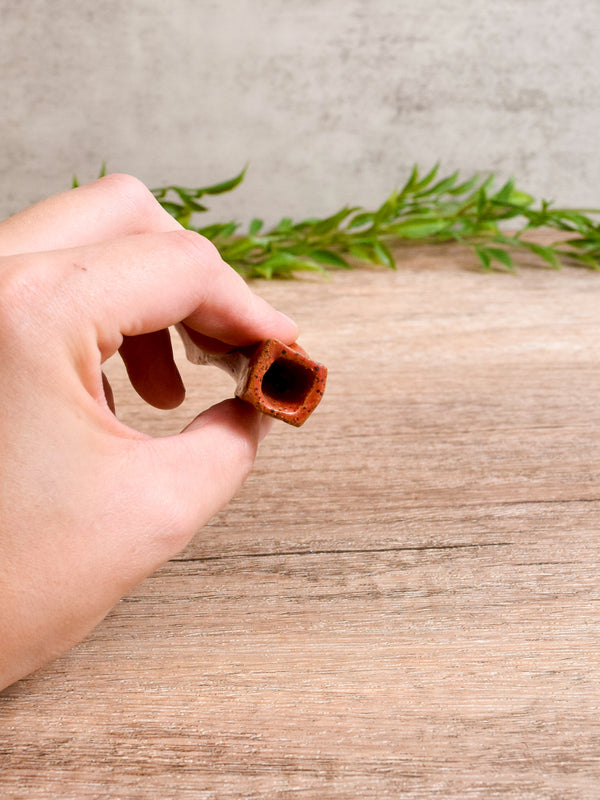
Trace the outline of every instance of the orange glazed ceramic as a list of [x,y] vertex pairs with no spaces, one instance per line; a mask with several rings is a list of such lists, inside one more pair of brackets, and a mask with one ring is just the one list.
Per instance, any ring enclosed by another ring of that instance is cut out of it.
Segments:
[[237,382],[235,393],[238,398],[249,403],[263,413],[298,427],[302,425],[318,405],[324,393],[327,374],[327,367],[310,359],[304,350],[297,344],[287,345],[276,339],[269,339],[252,346],[237,348],[223,355],[215,355],[206,352],[191,340],[185,329],[180,329],[188,359],[197,364],[215,364],[233,376]]

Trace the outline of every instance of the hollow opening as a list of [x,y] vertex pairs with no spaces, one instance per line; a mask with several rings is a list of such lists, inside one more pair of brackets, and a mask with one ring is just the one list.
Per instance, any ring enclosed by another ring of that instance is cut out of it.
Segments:
[[262,391],[264,396],[272,402],[281,406],[288,406],[293,407],[300,406],[306,397],[313,383],[313,374],[311,370],[296,362],[281,358],[273,362],[265,374],[262,381]]

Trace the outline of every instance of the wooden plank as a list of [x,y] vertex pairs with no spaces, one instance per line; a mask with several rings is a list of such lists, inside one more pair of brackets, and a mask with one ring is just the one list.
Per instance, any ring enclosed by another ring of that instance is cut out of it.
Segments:
[[[79,648],[0,695],[0,790],[5,798],[286,798],[290,797],[597,798],[600,781],[600,595],[598,587],[600,507],[600,276],[582,271],[525,269],[515,276],[480,274],[460,249],[416,247],[402,251],[400,270],[336,274],[331,281],[256,284],[257,291],[300,322],[304,348],[330,368],[328,389],[321,407],[300,431],[279,425],[264,443],[255,470],[238,496],[174,559],[136,588]],[[231,381],[216,370],[181,364],[189,391],[182,408],[168,413],[146,409],[127,387],[121,366],[114,360],[109,366],[122,420],[159,436],[181,429],[199,410],[231,393]]]

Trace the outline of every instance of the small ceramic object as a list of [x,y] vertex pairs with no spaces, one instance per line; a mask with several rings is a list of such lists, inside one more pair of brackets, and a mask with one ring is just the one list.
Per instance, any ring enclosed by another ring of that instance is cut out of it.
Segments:
[[263,413],[298,427],[302,425],[320,402],[324,392],[327,373],[326,367],[310,359],[305,351],[297,344],[287,345],[276,339],[269,339],[252,346],[237,348],[223,355],[215,355],[206,352],[191,340],[185,329],[180,329],[188,359],[194,364],[213,364],[227,371],[238,383],[234,394],[242,400],[249,403]]

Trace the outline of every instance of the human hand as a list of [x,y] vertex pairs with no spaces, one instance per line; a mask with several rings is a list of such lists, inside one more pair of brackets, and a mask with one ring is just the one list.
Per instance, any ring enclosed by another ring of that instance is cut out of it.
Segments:
[[103,380],[101,364],[119,349],[134,387],[147,402],[166,409],[180,404],[185,391],[172,357],[168,327],[183,321],[199,340],[218,347],[246,345],[271,336],[292,344],[298,334],[294,324],[255,295],[235,272],[223,263],[213,245],[198,235],[182,229],[135,178],[115,175],[49,199],[0,224],[0,622],[0,689],[62,653],[87,634],[129,589],[184,547],[197,530],[235,494],[251,468],[259,441],[270,421],[239,400],[228,400],[199,415],[180,435],[154,439],[120,423],[111,410],[110,390]]

